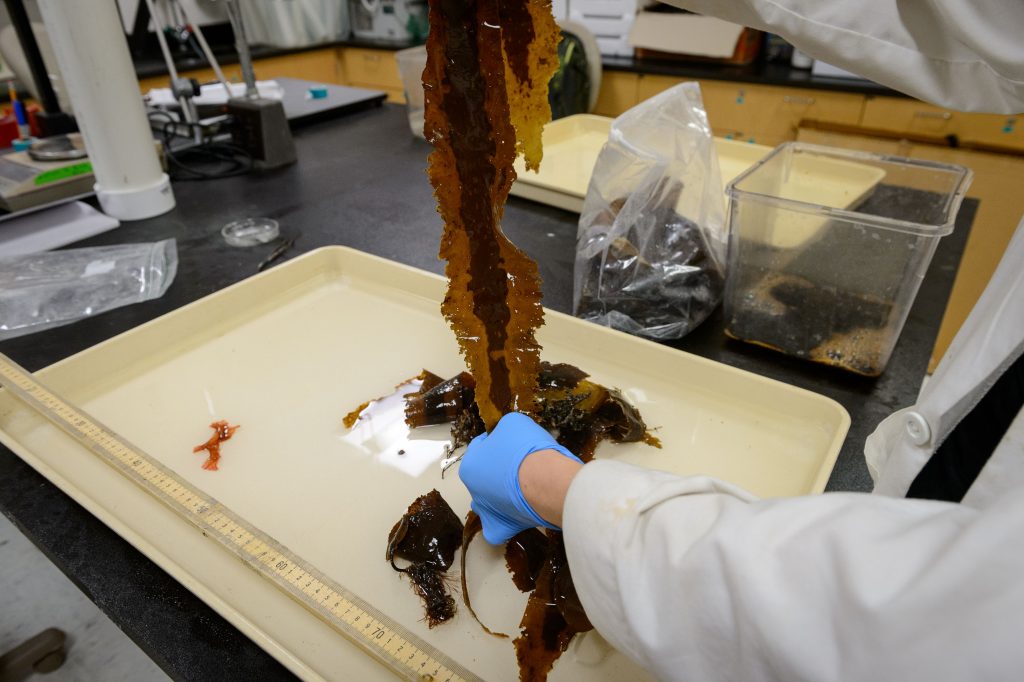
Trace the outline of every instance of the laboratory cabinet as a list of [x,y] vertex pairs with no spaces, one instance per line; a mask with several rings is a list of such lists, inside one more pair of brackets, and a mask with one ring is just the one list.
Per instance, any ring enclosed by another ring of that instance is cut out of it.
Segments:
[[352,47],[339,47],[336,52],[341,71],[341,84],[385,91],[388,95],[388,102],[405,103],[403,87],[395,56],[395,51]]
[[909,135],[922,135],[948,138],[954,135],[957,146],[977,146],[1024,151],[1024,115],[1005,115],[970,113],[948,110],[913,99],[892,97],[873,97],[868,99],[860,123],[863,128],[888,131]]
[[[388,101],[400,104],[406,102],[395,56],[395,50],[340,46],[331,46],[283,55],[254,59],[254,69],[257,79],[271,79],[279,77],[288,77],[338,85],[347,85],[385,91],[388,96]],[[209,82],[215,79],[214,71],[208,67],[182,71],[181,76],[193,78],[201,82]],[[166,75],[140,79],[140,89],[145,92],[154,87],[167,87],[168,80]],[[240,68],[236,63],[222,66],[225,77],[232,82],[241,82]]]
[[[704,103],[713,131],[718,136],[772,146],[794,139],[801,120],[813,119],[853,125],[859,122],[865,101],[864,95],[762,85],[740,82],[732,82],[701,79],[700,84]],[[638,101],[643,101],[687,79],[666,76],[641,74],[638,83]]]

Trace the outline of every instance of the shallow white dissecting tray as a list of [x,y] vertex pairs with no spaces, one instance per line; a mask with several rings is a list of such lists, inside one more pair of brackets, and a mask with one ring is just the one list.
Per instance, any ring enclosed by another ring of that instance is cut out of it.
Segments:
[[[589,114],[578,114],[550,122],[544,127],[543,138],[544,155],[539,172],[526,171],[522,157],[517,157],[515,164],[517,179],[511,190],[511,194],[578,213],[582,210],[584,200],[597,158],[608,137],[613,118]],[[718,154],[723,186],[763,158],[771,151],[771,147],[721,138],[713,138]]]
[[[461,517],[468,510],[469,498],[454,469],[442,480],[438,463],[447,428],[433,427],[411,435],[400,422],[345,430],[342,416],[367,399],[390,393],[396,384],[426,368],[447,377],[463,369],[453,336],[438,312],[446,283],[438,276],[345,248],[324,248],[214,294],[36,373],[48,385],[398,622],[487,680],[516,680],[518,675],[512,643],[485,635],[461,606],[455,620],[430,631],[422,621],[422,607],[407,583],[383,561],[388,532],[414,498],[436,487]],[[550,311],[539,335],[546,360],[576,363],[601,383],[622,389],[665,444],[661,451],[641,444],[601,447],[597,454],[683,474],[711,474],[744,486],[764,497],[822,492],[850,423],[845,409],[825,397]],[[306,679],[389,679],[390,673],[200,532],[5,392],[0,392],[0,440],[199,596],[297,674]],[[514,634],[527,597],[514,590],[500,552],[479,539],[470,550],[470,589],[478,612],[490,626]],[[592,634],[583,637],[557,662],[551,679],[634,680],[644,674]],[[223,418],[242,427],[223,446],[219,472],[204,471],[192,447],[210,437],[209,422]]]
[[[527,172],[520,156],[516,161],[517,178],[511,189],[511,194],[578,213],[582,211],[584,201],[596,161],[608,137],[614,119],[590,114],[580,114],[549,122],[543,132],[544,155],[539,172]],[[786,199],[847,209],[859,205],[885,176],[884,170],[870,165],[828,158],[806,156],[796,162],[778,194]],[[828,222],[826,217],[788,212],[779,213],[766,208],[757,229],[747,225],[743,237],[786,249],[802,246],[819,235]],[[772,147],[716,137],[714,141],[718,157],[723,187],[768,155]]]

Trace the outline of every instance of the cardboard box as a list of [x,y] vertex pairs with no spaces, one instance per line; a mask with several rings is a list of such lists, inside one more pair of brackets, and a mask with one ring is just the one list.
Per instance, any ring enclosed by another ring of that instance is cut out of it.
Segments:
[[748,64],[757,57],[763,33],[711,17],[687,13],[656,11],[643,11],[638,14],[629,34],[629,42],[634,48],[637,57],[685,60],[712,61],[734,64]]

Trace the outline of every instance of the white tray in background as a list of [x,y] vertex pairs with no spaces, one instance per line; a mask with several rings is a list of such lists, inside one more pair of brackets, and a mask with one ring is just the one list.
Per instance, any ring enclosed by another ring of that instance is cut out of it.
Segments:
[[[522,157],[517,157],[515,168],[518,177],[511,190],[511,194],[578,213],[581,211],[594,166],[611,128],[612,118],[589,114],[578,114],[553,121],[545,126],[543,137],[544,155],[539,172],[526,171]],[[723,185],[766,156],[773,148],[715,137]]]
[[[543,137],[544,155],[539,172],[527,172],[520,156],[516,161],[517,178],[511,189],[511,194],[580,214],[597,158],[608,137],[613,118],[587,114],[579,114],[556,120],[545,126]],[[885,175],[883,170],[869,165],[833,159],[805,159],[793,170],[794,175],[785,185],[785,198],[843,208],[853,208],[866,198]],[[805,244],[817,236],[828,221],[820,216],[804,216],[796,223],[792,213],[780,216],[769,214],[758,240],[783,248],[791,248]],[[772,151],[772,147],[716,137],[714,141],[718,155],[723,187]],[[745,237],[758,236],[747,229]]]
[[[390,392],[396,383],[425,367],[446,376],[463,368],[451,333],[438,312],[446,283],[438,276],[339,246],[321,249],[228,288],[39,371],[38,376],[52,388],[402,624],[488,681],[518,678],[511,641],[487,637],[461,607],[454,621],[430,631],[422,621],[422,607],[406,582],[383,561],[387,533],[415,497],[436,487],[461,517],[468,509],[469,497],[453,471],[442,480],[437,462],[447,429],[438,426],[410,436],[401,424],[380,425],[369,439],[356,438],[341,425],[341,416],[366,399]],[[662,451],[640,444],[602,447],[597,454],[683,474],[711,474],[741,485],[764,497],[822,492],[850,423],[848,414],[834,400],[551,311],[539,336],[546,360],[571,362],[592,373],[594,380],[622,389],[665,443]],[[0,440],[304,679],[389,679],[391,674],[223,549],[29,409],[0,390]],[[470,551],[470,587],[478,612],[492,626],[514,634],[525,603],[506,573],[500,551],[479,540]],[[619,680],[645,677],[623,655],[602,650],[599,638],[587,635],[556,664],[551,680]],[[208,424],[219,417],[242,427],[224,446],[219,472],[205,471],[191,447],[209,438]]]

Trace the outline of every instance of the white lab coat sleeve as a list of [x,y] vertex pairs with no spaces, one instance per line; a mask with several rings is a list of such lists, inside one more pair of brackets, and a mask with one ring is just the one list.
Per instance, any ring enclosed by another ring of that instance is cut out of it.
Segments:
[[1024,3],[1019,0],[862,0],[855,2],[824,2],[820,0],[665,0],[668,4],[781,35],[797,47],[812,56],[925,101],[960,110],[1010,114],[1024,112]]
[[955,504],[848,493],[759,501],[731,485],[705,477],[680,477],[612,461],[587,463],[571,484],[564,507],[563,528],[569,564],[579,597],[595,628],[614,646],[664,680],[744,680],[1005,679],[1009,671],[1024,670],[1024,649],[1018,641],[1024,622],[1024,495],[1008,495],[984,512]]

